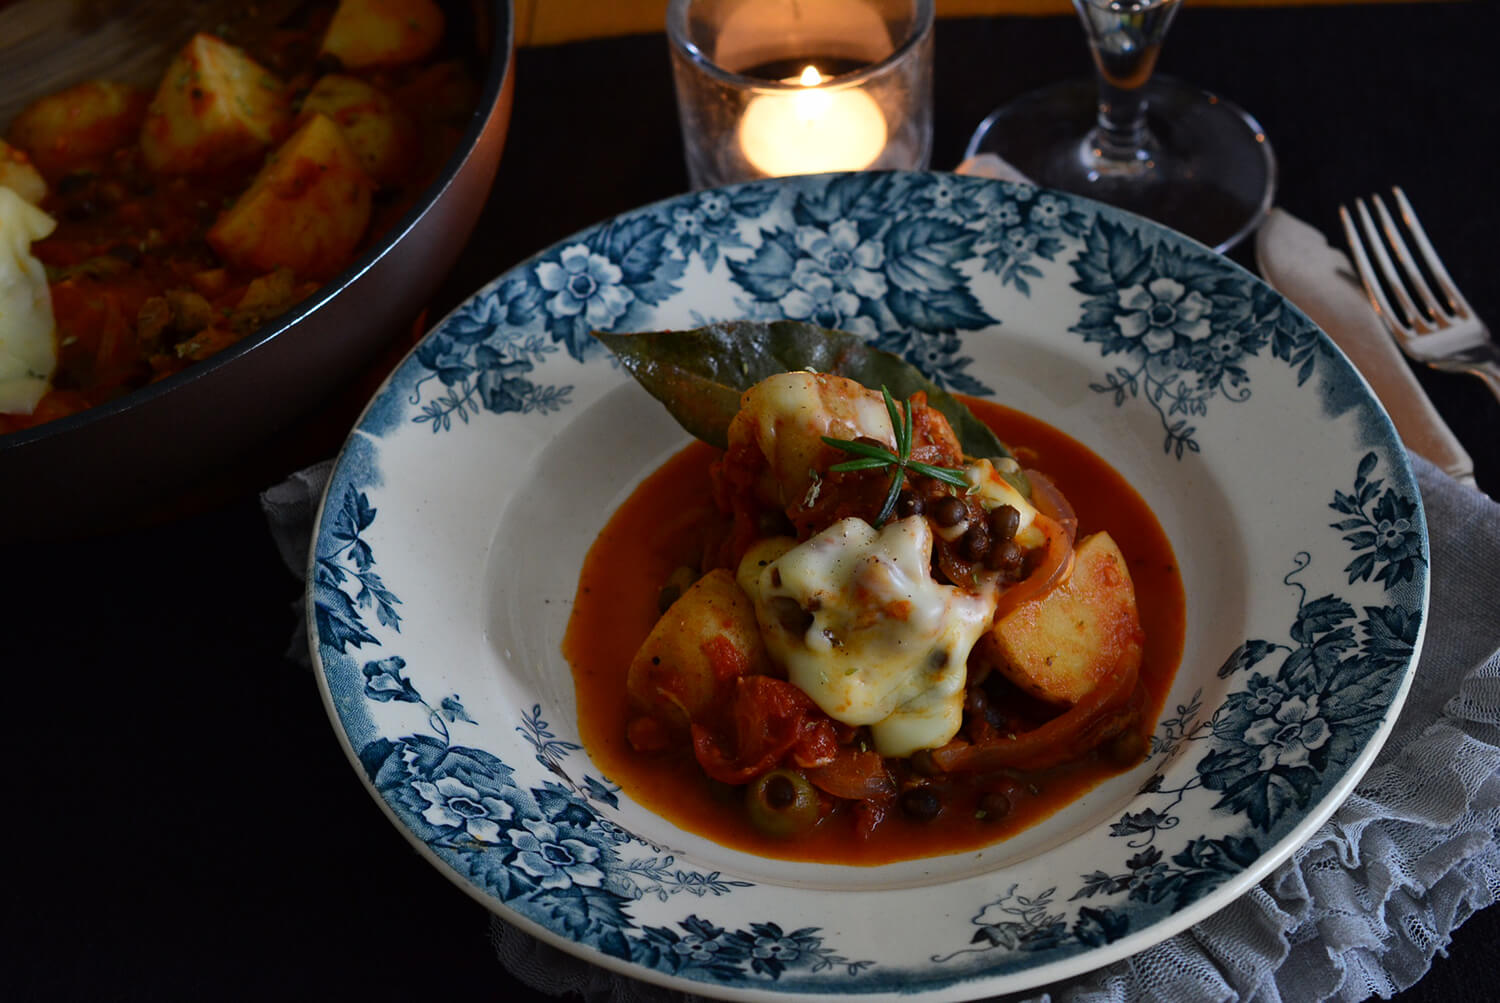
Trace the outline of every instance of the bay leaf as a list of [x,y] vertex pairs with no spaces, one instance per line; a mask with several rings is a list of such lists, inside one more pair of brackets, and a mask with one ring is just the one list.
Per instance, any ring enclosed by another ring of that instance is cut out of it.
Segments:
[[[721,321],[697,329],[619,334],[593,332],[647,391],[657,398],[690,434],[719,448],[727,448],[727,427],[739,407],[740,393],[762,380],[780,373],[805,369],[850,378],[870,389],[888,388],[894,397],[904,400],[919,390],[927,393],[928,404],[946,416],[966,456],[996,460],[1013,456],[997,436],[964,405],[899,356],[871,346],[856,335],[799,321],[769,321]],[[1027,496],[1031,493],[1024,474],[1018,470],[1006,477]]]

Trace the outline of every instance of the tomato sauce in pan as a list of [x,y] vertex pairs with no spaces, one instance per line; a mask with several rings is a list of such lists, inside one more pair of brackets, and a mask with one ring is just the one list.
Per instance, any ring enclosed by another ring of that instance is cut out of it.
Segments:
[[[1004,839],[1053,814],[1122,768],[1093,752],[1057,767],[1025,774],[1012,798],[1012,810],[1003,818],[978,818],[974,812],[944,811],[932,820],[919,823],[894,810],[863,840],[849,821],[836,812],[809,831],[787,839],[765,835],[749,823],[740,791],[706,777],[687,744],[656,755],[636,752],[625,738],[631,712],[626,693],[627,666],[658,618],[657,594],[675,567],[698,565],[706,536],[720,518],[711,500],[709,469],[720,453],[705,444],[694,442],[646,479],[609,521],[586,557],[563,648],[573,670],[582,740],[597,766],[636,802],[682,828],[734,848],[766,857],[854,865],[869,865],[975,849]],[[1084,446],[1038,419],[990,402],[968,399],[966,404],[1014,450],[1023,465],[1047,474],[1073,506],[1079,518],[1079,536],[1107,529],[1123,552],[1134,584],[1145,641],[1139,693],[1142,733],[1151,732],[1181,658],[1185,629],[1185,597],[1172,546],[1144,501],[1118,473]]]
[[[246,295],[259,274],[235,269],[220,260],[203,238],[220,214],[251,183],[265,157],[258,155],[207,173],[162,176],[147,169],[134,126],[120,143],[75,165],[41,168],[49,189],[40,207],[57,221],[57,229],[30,249],[48,271],[59,357],[50,390],[31,414],[0,414],[0,435],[38,425],[99,405],[172,374],[235,343],[321,286],[316,277],[289,274],[264,281],[255,298]],[[453,151],[478,96],[477,73],[460,57],[463,40],[445,38],[437,53],[422,62],[393,68],[342,71],[365,80],[387,96],[413,126],[409,165],[399,183],[381,186],[376,192],[369,225],[355,255],[374,245],[413,204]],[[318,58],[318,45],[335,5],[314,3],[262,39],[248,55],[281,79],[296,101],[329,68]],[[202,296],[202,317],[177,328],[149,322],[153,305],[181,292]],[[149,91],[136,93],[135,119],[144,120]],[[105,146],[109,136],[84,144]]]

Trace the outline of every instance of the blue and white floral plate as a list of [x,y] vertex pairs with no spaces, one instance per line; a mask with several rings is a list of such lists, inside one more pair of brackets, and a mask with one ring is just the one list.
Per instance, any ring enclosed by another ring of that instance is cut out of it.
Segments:
[[[708,995],[958,999],[1018,990],[1086,971],[1164,939],[1233,900],[1307,838],[1359,779],[1395,719],[1420,647],[1428,592],[1428,550],[1418,488],[1390,423],[1350,364],[1304,316],[1247,272],[1173,232],[1084,200],[1025,186],[942,174],[862,174],[775,180],[679,197],[617,217],[550,248],[484,287],[427,335],[371,403],[338,459],[317,525],[308,610],[314,654],[332,717],[360,773],[395,824],[452,880],[518,927],[610,969]],[[1148,500],[1174,544],[1189,601],[1185,655],[1145,765],[1098,788],[1045,823],[983,851],[866,869],[763,860],[682,832],[631,802],[579,747],[571,673],[559,650],[583,556],[603,523],[639,480],[687,441],[673,421],[593,344],[588,331],[680,328],[740,317],[803,318],[868,335],[955,391],[996,398],[1059,427],[1109,460]]]

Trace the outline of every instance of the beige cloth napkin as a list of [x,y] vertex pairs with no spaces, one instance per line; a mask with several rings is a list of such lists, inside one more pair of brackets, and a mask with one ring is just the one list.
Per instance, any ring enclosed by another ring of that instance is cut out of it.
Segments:
[[989,153],[982,153],[966,159],[955,168],[955,173],[1006,181],[1031,183],[1028,178],[1012,165],[995,154]]
[[1392,419],[1404,444],[1461,482],[1474,484],[1472,459],[1433,406],[1389,332],[1372,309],[1347,255],[1329,244],[1322,232],[1281,209],[1273,209],[1256,236],[1256,263],[1267,282],[1293,302],[1335,341],[1364,377]]

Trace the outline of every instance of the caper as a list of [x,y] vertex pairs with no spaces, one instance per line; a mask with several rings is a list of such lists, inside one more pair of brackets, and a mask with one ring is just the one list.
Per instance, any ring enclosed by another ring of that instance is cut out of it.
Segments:
[[922,776],[929,777],[938,776],[944,772],[933,757],[929,749],[921,749],[908,758],[908,762],[914,772]]
[[899,798],[900,807],[906,816],[916,821],[926,822],[936,818],[942,808],[941,799],[935,791],[926,786],[917,786],[904,791]]
[[940,528],[949,528],[954,526],[965,519],[967,515],[967,508],[961,500],[951,495],[946,495],[935,502],[931,507],[931,518]]
[[991,533],[996,542],[1012,540],[1019,528],[1020,513],[1013,505],[1005,504],[991,511],[988,515],[987,519]]
[[988,555],[992,548],[990,533],[983,522],[972,524],[960,539],[958,545],[959,554],[966,560],[975,563],[983,561]]
[[982,794],[978,802],[977,811],[977,817],[984,821],[996,821],[1009,815],[1013,807],[1011,799],[1006,793],[998,791],[992,791]]
[[805,777],[793,770],[778,769],[767,772],[750,783],[745,790],[745,803],[749,819],[756,829],[767,835],[783,838],[807,831],[819,821],[820,807],[817,792]]
[[1017,577],[1017,573],[1022,569],[1024,562],[1024,554],[1012,539],[994,543],[986,556],[986,566],[993,570],[1002,572],[1008,577]]
[[903,518],[920,515],[924,513],[926,507],[925,502],[921,495],[909,488],[905,488],[899,493],[895,510],[898,517]]

